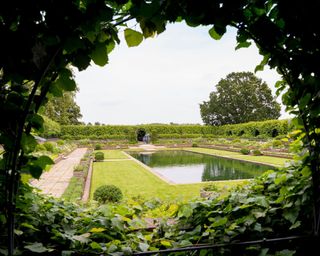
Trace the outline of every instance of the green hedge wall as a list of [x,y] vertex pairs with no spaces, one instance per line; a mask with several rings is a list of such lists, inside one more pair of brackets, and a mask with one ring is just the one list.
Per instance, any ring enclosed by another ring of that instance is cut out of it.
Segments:
[[61,126],[60,138],[69,139],[106,139],[123,140],[136,141],[136,133],[138,129],[143,129],[151,135],[151,138],[163,139],[186,138],[211,137],[259,137],[263,138],[268,137],[275,137],[279,135],[286,135],[291,128],[288,120],[268,120],[270,121],[252,122],[240,124],[219,126],[187,125],[109,125],[96,126],[88,125],[71,125]]

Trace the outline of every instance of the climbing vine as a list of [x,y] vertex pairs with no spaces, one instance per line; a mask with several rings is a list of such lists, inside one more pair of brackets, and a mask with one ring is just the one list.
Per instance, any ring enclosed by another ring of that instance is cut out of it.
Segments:
[[28,1],[11,0],[1,2],[0,8],[0,100],[1,121],[0,128],[0,143],[4,148],[0,164],[0,186],[1,228],[7,232],[7,241],[8,254],[12,255],[14,251],[14,240],[16,200],[19,189],[21,172],[28,172],[35,178],[39,178],[45,166],[53,162],[45,156],[35,157],[32,153],[37,143],[32,133],[43,130],[43,118],[36,113],[46,103],[48,95],[61,96],[63,91],[74,91],[76,87],[72,72],[73,67],[83,71],[89,66],[91,61],[98,65],[102,66],[108,63],[108,55],[119,41],[118,34],[120,26],[125,26],[127,21],[134,18],[141,28],[141,32],[128,28],[124,30],[126,42],[130,46],[137,46],[145,38],[152,37],[164,31],[167,22],[178,22],[184,19],[189,26],[210,25],[209,34],[213,39],[219,40],[226,31],[227,25],[238,28],[237,48],[247,47],[254,42],[258,47],[263,59],[256,69],[261,70],[266,65],[276,69],[284,79],[277,83],[278,92],[284,92],[283,100],[289,112],[296,115],[294,122],[298,131],[295,135],[304,145],[300,171],[310,170],[312,177],[314,222],[312,226],[314,235],[318,238],[320,221],[319,215],[320,183],[319,165],[320,157],[319,119],[320,49],[320,29],[317,18],[320,5],[319,1],[310,1],[250,0],[220,1],[213,0],[197,1],[173,1],[169,0],[149,1],[140,0],[122,1],[87,0],[53,1],[34,0]]

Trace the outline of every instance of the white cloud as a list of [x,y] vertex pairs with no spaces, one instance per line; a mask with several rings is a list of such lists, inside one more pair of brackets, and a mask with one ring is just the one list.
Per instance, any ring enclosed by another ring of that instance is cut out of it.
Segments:
[[[128,48],[123,39],[120,45],[116,47],[109,57],[109,64],[102,68],[93,65],[85,71],[76,74],[76,78],[80,91],[77,96],[77,101],[80,106],[84,122],[98,122],[110,124],[167,123],[171,122],[180,123],[202,123],[198,104],[208,99],[210,93],[221,78],[225,77],[229,73],[239,71],[254,71],[255,66],[262,60],[255,45],[249,48],[236,51],[235,30],[231,29],[220,41],[215,41],[207,34],[208,28],[191,28],[183,24],[170,24],[166,31],[154,39],[147,39],[140,46],[133,48]],[[272,87],[280,76],[273,70],[266,70],[256,74]]]

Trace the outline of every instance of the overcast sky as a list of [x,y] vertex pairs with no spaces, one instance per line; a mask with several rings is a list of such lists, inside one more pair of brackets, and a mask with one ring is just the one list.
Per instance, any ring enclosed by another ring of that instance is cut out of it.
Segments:
[[[113,51],[109,57],[109,64],[102,68],[94,65],[94,64],[85,71],[75,73],[77,83],[80,91],[77,95],[76,101],[80,107],[83,116],[82,121],[93,123],[97,121],[101,123],[110,124],[175,123],[202,123],[199,107],[199,103],[206,101],[217,83],[228,74],[232,72],[249,71],[253,72],[255,67],[262,59],[254,45],[247,49],[234,50],[236,45],[236,31],[230,28],[221,40],[215,41],[208,34],[208,27],[191,28],[183,23],[168,25],[166,31],[154,38],[144,40],[138,47],[128,48],[124,40]],[[255,74],[263,80],[275,91],[274,84],[281,77],[273,70],[266,70]],[[286,117],[283,111],[282,119]]]

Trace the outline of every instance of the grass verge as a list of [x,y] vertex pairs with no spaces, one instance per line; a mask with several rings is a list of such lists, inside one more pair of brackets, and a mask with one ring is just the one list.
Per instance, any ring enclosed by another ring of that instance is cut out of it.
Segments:
[[74,177],[76,176],[72,177],[69,184],[67,188],[64,192],[62,196],[62,198],[66,199],[68,201],[75,202],[81,200],[82,195],[83,191],[83,178],[81,177]]
[[[106,184],[112,184],[118,186],[122,191],[125,198],[141,197],[145,199],[159,198],[163,200],[188,200],[200,197],[200,188],[208,184],[208,182],[193,184],[171,185],[162,180],[145,168],[134,161],[117,161],[113,162],[98,162],[94,163],[92,181],[91,185],[90,198],[92,198],[95,190],[100,186]],[[215,183],[218,187],[222,189],[227,186],[230,187],[235,186],[238,184],[243,184],[245,181],[220,181]]]
[[112,159],[128,159],[128,158],[122,151],[118,150],[95,150],[94,153],[97,152],[103,152],[104,154],[104,158],[105,160]]
[[185,148],[183,149],[192,152],[194,152],[206,154],[217,156],[226,157],[234,159],[242,160],[247,161],[264,164],[276,166],[282,167],[280,166],[285,166],[286,162],[290,161],[290,159],[281,158],[268,156],[263,156],[244,155],[238,152],[233,152],[222,150],[211,149],[205,148]]

